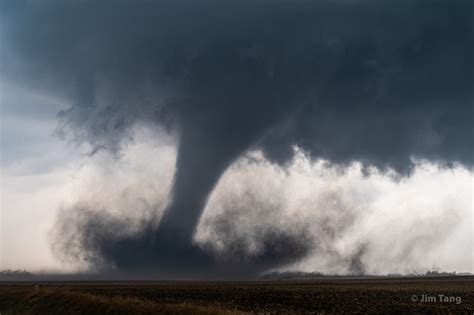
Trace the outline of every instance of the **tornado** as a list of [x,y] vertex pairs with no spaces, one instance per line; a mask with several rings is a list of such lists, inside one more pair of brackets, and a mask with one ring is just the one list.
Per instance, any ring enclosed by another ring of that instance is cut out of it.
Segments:
[[[169,203],[159,223],[150,218],[136,235],[126,238],[102,233],[104,225],[118,231],[124,222],[86,210],[79,221],[75,216],[60,218],[61,228],[75,226],[79,232],[57,242],[77,245],[75,252],[81,253],[95,268],[112,266],[124,270],[178,268],[191,270],[198,260],[210,270],[216,267],[214,259],[193,244],[193,235],[213,189],[230,165],[249,150],[260,150],[269,162],[284,166],[291,158],[292,148],[296,146],[313,159],[323,159],[332,164],[344,167],[355,161],[382,170],[393,170],[402,176],[409,175],[416,157],[448,166],[457,164],[472,166],[472,104],[474,100],[474,55],[472,14],[474,4],[471,0],[395,1],[342,0],[294,1],[279,0],[189,1],[9,1],[0,3],[1,78],[19,86],[66,99],[70,107],[59,114],[59,129],[76,143],[90,145],[94,153],[107,149],[119,157],[123,144],[133,140],[135,126],[161,127],[176,135],[177,154],[176,167]],[[306,253],[308,240],[302,232],[300,241],[274,234],[286,258],[272,252],[264,266],[269,267],[299,259]]]

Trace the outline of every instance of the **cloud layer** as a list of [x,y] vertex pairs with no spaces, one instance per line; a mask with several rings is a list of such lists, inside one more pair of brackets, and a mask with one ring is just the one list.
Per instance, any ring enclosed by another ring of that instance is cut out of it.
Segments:
[[[331,165],[328,161],[314,160],[297,148],[287,166],[280,166],[268,160],[258,151],[249,152],[239,159],[225,172],[212,193],[193,237],[193,241],[207,257],[205,266],[186,265],[187,272],[155,268],[163,259],[158,251],[149,251],[154,246],[140,248],[135,244],[147,244],[156,232],[151,222],[157,223],[166,208],[173,170],[173,151],[171,147],[153,147],[148,145],[128,146],[124,160],[106,172],[111,178],[104,176],[103,166],[84,175],[81,186],[94,185],[93,192],[86,189],[76,195],[74,205],[63,209],[54,231],[55,252],[77,267],[107,272],[128,270],[140,274],[138,270],[155,277],[249,277],[271,269],[315,271],[333,274],[354,274],[421,273],[433,268],[470,272],[474,270],[472,253],[474,249],[472,241],[472,172],[460,166],[451,168],[423,161],[416,161],[412,176],[401,179],[395,172],[383,173],[374,168],[365,171],[359,162],[343,168]],[[158,156],[166,156],[158,168],[133,157],[153,152]],[[156,174],[158,185],[145,174]],[[143,170],[142,174],[135,172],[137,168]],[[115,175],[118,168],[122,175]],[[130,180],[119,180],[124,176]]]
[[[197,230],[196,242],[219,257],[242,262],[265,259],[267,255],[278,253],[277,257],[285,257],[283,250],[292,250],[289,256],[297,262],[293,264],[281,264],[279,268],[344,274],[376,274],[424,272],[430,268],[471,271],[473,267],[472,214],[472,172],[460,166],[451,169],[427,162],[417,161],[412,176],[398,180],[394,173],[385,173],[372,169],[365,173],[360,164],[355,163],[347,168],[333,167],[325,160],[312,160],[298,149],[287,167],[281,167],[265,160],[259,152],[254,152],[235,163],[223,176],[212,194]],[[280,246],[278,236],[287,242]]]
[[[414,169],[413,158],[451,165],[460,163],[468,167],[472,165],[472,149],[473,55],[473,2],[469,0],[437,1],[420,0],[414,1],[247,1],[124,1],[51,1],[3,1],[0,8],[0,38],[4,44],[1,61],[2,77],[15,84],[70,99],[72,106],[60,114],[61,129],[66,137],[91,144],[93,153],[105,149],[120,155],[123,144],[132,142],[136,125],[165,129],[178,138],[176,166],[170,200],[158,230],[151,220],[140,237],[117,242],[115,237],[96,233],[107,231],[102,224],[82,226],[91,239],[91,245],[102,259],[126,269],[145,261],[166,260],[165,266],[173,266],[186,256],[192,264],[207,264],[208,258],[190,241],[211,192],[228,167],[250,149],[262,151],[266,158],[283,165],[291,160],[293,146],[298,146],[313,158],[326,160],[335,165],[349,166],[354,161],[383,170],[392,169],[407,176]],[[262,236],[270,241],[281,242],[304,241],[307,235],[304,229],[279,240],[279,235]],[[114,222],[104,214],[88,217],[85,222]],[[123,260],[126,251],[132,251],[144,259]],[[286,249],[268,254],[284,257]],[[300,248],[297,244],[289,243],[286,248]]]

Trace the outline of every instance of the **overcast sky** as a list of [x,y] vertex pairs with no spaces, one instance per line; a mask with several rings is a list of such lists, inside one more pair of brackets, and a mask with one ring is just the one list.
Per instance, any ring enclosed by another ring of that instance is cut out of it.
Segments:
[[0,8],[0,80],[1,164],[0,269],[128,271],[160,271],[169,275],[221,272],[232,267],[238,277],[275,269],[374,274],[423,272],[431,268],[474,272],[473,217],[473,81],[472,1],[397,1],[230,1],[225,4],[207,0],[199,3],[159,1],[134,3],[124,0],[111,2],[79,1],[2,1]]
[[[217,253],[254,255],[261,245],[257,233],[263,225],[264,230],[280,229],[284,231],[289,224],[300,228],[312,220],[313,229],[323,244],[322,248],[299,263],[290,265],[288,269],[309,271],[346,272],[348,257],[363,244],[369,244],[373,249],[367,260],[370,271],[378,273],[412,272],[434,267],[444,270],[474,271],[472,256],[474,224],[472,220],[473,173],[462,167],[451,169],[423,164],[411,176],[400,181],[380,174],[364,177],[356,166],[346,171],[338,172],[304,156],[300,151],[291,165],[282,169],[264,160],[261,155],[253,153],[253,158],[240,160],[227,172],[214,192],[198,229],[197,240]],[[169,137],[163,134],[166,143],[162,144],[143,134],[139,142],[129,146],[128,154],[120,159],[120,175],[105,169],[104,163],[117,163],[115,158],[106,155],[89,157],[86,150],[58,138],[54,132],[57,127],[57,111],[68,106],[66,101],[52,98],[3,83],[1,108],[2,112],[2,160],[1,269],[54,270],[64,271],[82,269],[84,265],[63,260],[52,252],[51,237],[59,210],[81,199],[108,205],[123,203],[122,191],[134,191],[128,202],[132,204],[141,199],[152,203],[158,194],[155,190],[162,190],[160,198],[166,200],[174,169],[175,149]],[[328,224],[333,227],[348,215],[356,217],[351,227],[334,235],[325,231]],[[218,222],[225,212],[235,212],[231,231],[222,231]],[[152,153],[166,156],[155,165],[141,158]],[[110,199],[101,201],[87,188],[92,182],[97,193],[106,191]],[[152,171],[166,181],[163,188],[148,178]],[[244,243],[243,253],[228,252],[233,243]],[[254,213],[255,203],[274,208]],[[236,200],[247,200],[236,207],[231,205]],[[143,190],[143,180],[148,181],[149,190]],[[103,177],[113,174],[114,181]],[[122,213],[130,210],[124,205]]]

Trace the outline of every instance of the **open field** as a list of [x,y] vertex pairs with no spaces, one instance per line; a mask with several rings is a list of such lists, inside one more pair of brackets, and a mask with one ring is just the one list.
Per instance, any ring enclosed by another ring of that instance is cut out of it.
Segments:
[[245,314],[249,313],[280,314],[307,314],[376,313],[385,314],[474,314],[474,277],[418,277],[416,278],[325,278],[310,280],[303,280],[232,282],[92,282],[3,282],[0,286],[0,314],[177,314]]

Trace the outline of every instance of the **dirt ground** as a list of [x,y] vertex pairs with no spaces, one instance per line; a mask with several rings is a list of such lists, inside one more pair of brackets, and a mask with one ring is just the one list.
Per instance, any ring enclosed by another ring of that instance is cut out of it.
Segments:
[[245,314],[249,313],[268,314],[432,314],[474,314],[474,277],[418,277],[414,278],[326,278],[307,280],[257,281],[239,282],[38,282],[0,282],[0,314],[185,314]]

